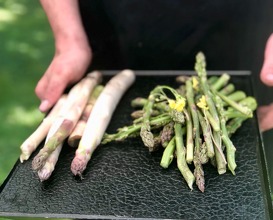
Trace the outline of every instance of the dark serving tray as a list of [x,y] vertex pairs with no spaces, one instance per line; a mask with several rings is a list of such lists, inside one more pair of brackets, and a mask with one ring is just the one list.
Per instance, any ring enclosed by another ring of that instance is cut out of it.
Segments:
[[[237,163],[236,176],[232,175],[229,171],[223,175],[218,175],[216,169],[210,165],[204,165],[205,172],[206,188],[203,194],[196,187],[191,191],[187,186],[182,176],[174,163],[166,170],[159,166],[162,152],[150,153],[142,144],[139,138],[132,139],[117,143],[110,143],[106,145],[99,146],[88,165],[83,180],[74,177],[70,171],[70,164],[73,158],[75,150],[67,145],[63,148],[61,155],[53,175],[48,181],[41,183],[31,168],[32,155],[29,161],[22,164],[18,161],[0,189],[0,216],[37,217],[85,219],[218,219],[269,219],[272,215],[272,208],[269,193],[266,164],[264,157],[264,151],[255,115],[252,119],[247,120],[232,138],[233,143],[237,147],[236,158]],[[128,91],[122,99],[115,112],[107,131],[112,134],[117,128],[131,123],[130,114],[132,110],[130,106],[130,100],[138,96],[147,96],[150,90],[159,84],[175,85],[175,74],[193,74],[193,72],[185,71],[135,71],[138,75],[135,83]],[[248,95],[254,95],[249,72],[227,72],[232,75],[231,81],[235,84],[236,88],[244,90]],[[114,73],[117,71],[104,71],[106,75]],[[221,72],[210,72],[210,74],[218,74]],[[105,81],[110,77],[105,76]]]

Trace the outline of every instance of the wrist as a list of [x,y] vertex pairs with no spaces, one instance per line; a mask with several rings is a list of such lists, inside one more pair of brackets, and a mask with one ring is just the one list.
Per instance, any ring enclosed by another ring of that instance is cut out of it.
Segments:
[[68,34],[60,36],[57,37],[59,38],[55,38],[55,50],[56,54],[62,53],[66,53],[70,51],[80,50],[85,53],[87,54],[85,55],[91,57],[92,51],[90,46],[88,40],[85,35],[74,34],[72,33],[73,34]]

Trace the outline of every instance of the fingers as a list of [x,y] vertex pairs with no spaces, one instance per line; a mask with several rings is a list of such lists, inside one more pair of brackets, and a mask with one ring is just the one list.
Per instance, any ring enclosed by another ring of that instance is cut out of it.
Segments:
[[273,128],[273,104],[266,106],[262,106],[258,108],[258,113],[259,125],[261,132],[263,132],[269,130]]
[[67,86],[71,85],[75,83],[81,79],[85,73],[91,61],[92,55],[91,49],[86,46],[83,50],[80,46],[73,47],[71,46],[62,53],[56,53],[50,65],[38,83],[35,89],[35,92],[37,96],[41,101],[39,108],[41,112],[46,112],[54,105],[64,92]]
[[266,45],[264,57],[264,61],[261,72],[260,77],[262,82],[267,85],[269,86],[273,86],[273,35],[272,33],[268,40]]
[[63,75],[59,75],[49,71],[45,73],[38,83],[35,90],[37,96],[40,98],[41,102],[39,108],[41,112],[47,112],[57,101],[63,93],[65,89],[68,85],[69,83],[68,78]]

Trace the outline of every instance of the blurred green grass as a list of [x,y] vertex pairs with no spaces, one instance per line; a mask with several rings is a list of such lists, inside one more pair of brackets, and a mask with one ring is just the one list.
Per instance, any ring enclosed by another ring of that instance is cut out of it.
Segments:
[[0,127],[0,185],[1,185],[20,155],[20,145],[32,132],[42,120],[43,116],[38,110],[39,101],[34,92],[36,84],[49,64],[54,52],[54,48],[53,37],[45,15],[40,5],[39,1],[17,0],[0,0],[0,40],[1,44],[0,59],[0,116],[1,120]]

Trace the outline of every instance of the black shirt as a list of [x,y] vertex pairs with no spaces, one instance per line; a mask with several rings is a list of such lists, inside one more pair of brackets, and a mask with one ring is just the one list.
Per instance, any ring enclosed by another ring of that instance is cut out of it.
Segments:
[[117,1],[111,0],[80,0],[80,8],[84,25],[94,54],[92,68],[105,69],[120,69],[125,68],[153,70],[161,69],[193,69],[195,54],[199,51],[203,51],[207,57],[208,69],[253,69],[253,62],[258,66],[262,63],[264,45],[267,38],[272,31],[272,1],[268,0],[263,1],[251,0],[240,1],[236,0],[199,0],[195,1],[183,0],[121,0]]

